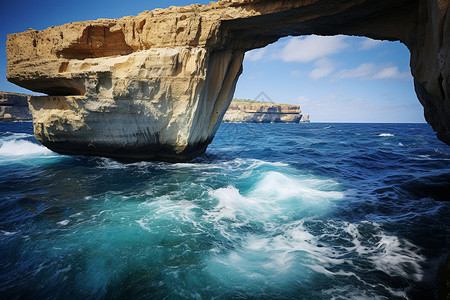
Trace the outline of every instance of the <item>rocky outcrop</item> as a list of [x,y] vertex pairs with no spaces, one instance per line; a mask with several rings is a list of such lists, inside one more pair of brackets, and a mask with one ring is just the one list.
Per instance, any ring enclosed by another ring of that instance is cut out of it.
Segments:
[[107,156],[124,159],[137,160],[143,159],[186,160],[202,153],[213,138],[230,103],[242,66],[243,55],[246,51],[267,45],[285,36],[314,34],[323,35],[347,34],[394,41],[399,40],[411,50],[411,68],[418,97],[424,108],[427,121],[432,125],[440,139],[450,144],[450,67],[447,63],[450,49],[450,24],[448,0],[350,0],[345,2],[329,0],[222,0],[207,6],[196,5],[146,11],[136,16],[113,20],[104,19],[67,24],[38,31],[33,30],[8,36],[7,44],[8,66],[8,80],[23,87],[50,95],[46,97],[32,97],[30,105],[34,120],[35,136],[46,146],[57,152]]
[[0,91],[0,121],[26,121],[32,119],[28,106],[28,102],[30,95],[21,94],[4,92]]
[[268,102],[256,101],[241,99],[234,99],[231,103],[223,118],[223,122],[244,123],[290,123],[309,122],[309,115],[302,115],[301,112],[300,106],[296,105],[284,104]]
[[301,114],[300,124],[301,123],[310,123],[310,115],[306,114]]

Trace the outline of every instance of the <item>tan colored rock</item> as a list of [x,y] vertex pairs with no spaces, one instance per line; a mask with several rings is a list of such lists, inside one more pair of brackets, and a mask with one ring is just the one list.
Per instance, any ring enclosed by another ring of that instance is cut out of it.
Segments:
[[[237,76],[241,69],[243,54],[234,54],[230,52],[216,52],[212,59],[203,48],[176,47],[145,50],[122,56],[107,58],[96,58],[70,61],[66,67],[66,73],[79,78],[76,82],[84,91],[84,96],[47,96],[31,97],[30,109],[34,117],[34,129],[36,137],[49,148],[60,153],[97,155],[113,157],[126,160],[140,160],[153,159],[174,161],[186,160],[203,153],[219,126],[224,109],[232,95],[228,91],[236,84]],[[214,69],[207,73],[208,58]]]
[[67,24],[38,31],[33,30],[8,36],[7,46],[8,64],[8,80],[31,90],[46,93],[50,97],[32,97],[30,104],[34,119],[35,135],[45,146],[62,153],[100,155],[132,160],[143,159],[186,160],[202,153],[211,141],[231,100],[241,70],[244,51],[268,45],[283,36],[312,34],[325,35],[347,34],[403,42],[411,52],[411,68],[418,97],[424,107],[426,119],[438,133],[439,138],[450,144],[450,67],[447,63],[450,49],[450,24],[448,0],[350,0],[345,2],[329,0],[223,0],[206,6],[194,5],[156,10],[114,20],[105,19]]
[[296,105],[284,104],[269,102],[264,102],[247,100],[235,99],[231,103],[223,118],[223,122],[244,123],[299,123],[302,118],[300,106]]

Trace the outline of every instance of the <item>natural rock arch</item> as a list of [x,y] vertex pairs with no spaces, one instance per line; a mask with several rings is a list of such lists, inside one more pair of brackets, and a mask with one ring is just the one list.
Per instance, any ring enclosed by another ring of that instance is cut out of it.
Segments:
[[8,80],[28,89],[49,94],[49,97],[33,97],[30,102],[36,137],[49,148],[62,153],[99,155],[131,160],[156,159],[179,161],[189,159],[203,153],[215,134],[233,95],[246,51],[264,46],[288,35],[354,35],[405,43],[411,53],[411,69],[418,98],[424,107],[426,120],[431,124],[441,140],[450,145],[450,67],[447,63],[450,49],[450,28],[448,0],[353,0],[345,1],[323,0],[223,0],[206,6],[196,5],[143,12],[135,17],[72,23],[39,31],[32,30],[8,36],[7,48],[8,60]]

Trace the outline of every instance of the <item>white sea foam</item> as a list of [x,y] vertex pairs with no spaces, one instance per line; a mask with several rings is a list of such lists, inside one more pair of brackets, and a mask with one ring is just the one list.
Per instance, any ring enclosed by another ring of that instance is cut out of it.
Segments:
[[69,264],[67,267],[60,269],[56,271],[55,276],[59,276],[61,273],[65,273],[69,272],[72,268],[73,267]]
[[244,159],[239,158],[223,163],[224,166],[235,169],[254,169],[265,165],[279,167],[283,167],[288,166],[288,164],[280,162],[270,162],[257,159]]
[[343,199],[343,193],[336,191],[322,191],[320,188],[327,184],[330,185],[337,185],[333,181],[329,180],[309,179],[302,179],[288,176],[278,172],[272,171],[264,174],[261,180],[257,184],[250,195],[256,197],[268,197],[280,200],[295,197],[304,200],[306,199],[315,202],[330,199]]
[[387,133],[382,133],[377,135],[380,137],[393,137],[394,135],[395,134]]
[[280,219],[288,219],[294,210],[298,213],[307,210],[313,210],[319,213],[324,213],[332,202],[343,198],[343,193],[338,191],[326,191],[332,187],[338,186],[334,181],[295,176],[289,176],[278,172],[270,171],[259,176],[259,180],[255,183],[253,187],[243,194],[236,188],[232,186],[210,191],[209,194],[219,201],[213,210],[207,212],[207,216],[222,232],[229,227],[234,228],[245,225],[252,221],[266,223],[266,224]]
[[83,212],[80,212],[70,215],[70,218],[75,218],[79,217],[83,215]]
[[[330,295],[343,295],[340,299],[377,298],[381,297],[378,292],[398,297],[405,295],[403,290],[384,286],[380,283],[374,282],[372,271],[415,281],[422,280],[421,264],[425,261],[419,249],[409,242],[394,235],[386,233],[379,224],[371,222],[349,222],[300,217],[298,211],[318,208],[313,215],[319,215],[328,209],[333,202],[344,198],[339,186],[335,181],[316,177],[287,174],[273,171],[269,171],[261,174],[257,172],[250,179],[254,180],[253,186],[240,190],[232,185],[221,188],[209,190],[209,199],[198,201],[179,200],[184,195],[182,191],[167,193],[162,196],[154,197],[140,204],[135,223],[154,237],[151,239],[157,243],[170,241],[170,235],[181,236],[210,232],[212,227],[219,242],[214,245],[205,258],[206,270],[223,284],[232,287],[241,282],[256,286],[269,282],[283,288],[294,280],[301,282],[303,277],[307,280],[313,276],[323,276],[346,282],[356,281],[356,286],[341,287],[342,293],[335,293],[330,289]],[[175,246],[187,242],[185,238],[172,240]]]
[[[211,191],[210,195],[218,200],[216,207],[207,213],[207,219],[211,221],[223,236],[229,240],[240,240],[244,241],[236,251],[231,251],[226,257],[217,257],[211,263],[226,266],[226,269],[237,269],[242,276],[250,277],[254,279],[268,277],[274,279],[281,274],[287,274],[294,264],[296,251],[302,251],[317,252],[316,257],[322,263],[343,263],[337,258],[331,258],[322,254],[325,249],[314,243],[314,236],[307,231],[284,227],[283,223],[291,224],[290,218],[293,210],[298,211],[306,209],[313,209],[319,205],[321,212],[326,211],[326,207],[334,200],[342,199],[343,195],[340,191],[328,190],[332,187],[336,188],[337,184],[331,180],[287,175],[277,172],[271,171],[263,174],[251,189],[244,194],[232,186]],[[242,238],[242,234],[237,228],[245,228],[256,223],[262,224],[267,234],[249,234]],[[306,266],[316,271],[323,267],[318,264]],[[285,235],[279,233],[284,231]]]
[[5,156],[26,156],[47,155],[51,155],[55,153],[43,146],[30,142],[26,140],[8,140],[10,141],[5,141],[1,144],[0,149],[0,155]]
[[7,132],[4,134],[6,135],[1,137],[1,140],[6,141],[8,141],[20,139],[29,138],[33,136],[32,134],[22,133],[15,133]]
[[239,190],[231,186],[225,188],[221,188],[210,192],[211,195],[219,199],[219,203],[218,204],[213,211],[210,212],[211,220],[215,222],[223,219],[227,219],[236,222],[238,218],[239,211],[249,207],[253,206],[254,202],[253,199],[248,199],[242,196],[239,192]]
[[9,231],[0,230],[1,233],[6,236],[9,236],[17,234],[19,232],[7,232]]
[[418,254],[418,248],[410,242],[401,240],[395,236],[389,236],[381,232],[378,236],[380,239],[374,248],[370,249],[371,251],[369,258],[378,269],[388,274],[398,274],[405,278],[410,278],[417,281],[422,280],[423,276],[420,264],[426,260],[422,255]]
[[433,160],[444,161],[449,161],[450,159],[450,158],[434,157],[433,157],[430,155],[419,155],[417,156],[413,156],[409,157],[409,159],[422,161],[426,160],[427,161]]
[[183,163],[171,164],[170,167],[176,168],[213,169],[239,170],[240,172],[244,172],[253,170],[263,166],[285,167],[289,165],[281,162],[271,162],[255,159],[245,159],[237,158],[232,160],[223,162],[213,163]]
[[132,163],[122,163],[115,160],[108,158],[100,157],[98,158],[99,162],[98,168],[103,169],[108,169],[115,170],[131,168],[140,168],[153,167],[151,166],[158,164],[154,162],[151,162],[143,161]]
[[98,168],[115,170],[122,169],[135,168],[145,170],[149,168],[154,169],[174,170],[185,169],[191,169],[199,171],[206,171],[223,169],[233,171],[238,171],[241,175],[238,177],[245,178],[251,175],[251,172],[261,167],[266,166],[277,168],[280,167],[288,167],[288,164],[280,162],[271,162],[255,159],[245,159],[237,158],[229,161],[221,162],[197,163],[172,163],[150,162],[123,163],[107,158],[99,158]]
[[[172,200],[178,198],[175,196],[165,195],[140,204],[139,207],[140,211],[146,212],[145,216],[137,220],[136,223],[143,229],[149,232],[156,232],[161,231],[161,228],[166,226],[165,230],[175,230],[184,224],[190,224],[192,228],[201,230],[202,225],[197,222],[194,210],[199,208],[193,202],[184,200]],[[172,226],[175,228],[170,228]]]
[[69,222],[69,220],[64,220],[56,223],[61,226],[66,226]]
[[[328,277],[347,277],[352,276],[358,279],[361,285],[381,288],[394,296],[404,295],[404,291],[375,284],[370,280],[357,275],[354,271],[364,267],[359,267],[359,261],[363,260],[372,264],[372,268],[385,273],[390,276],[398,276],[419,282],[422,278],[422,273],[421,265],[426,259],[419,254],[420,250],[411,243],[398,237],[385,233],[378,224],[371,222],[352,223],[346,222],[310,220],[305,219],[283,222],[275,219],[271,212],[261,213],[272,208],[265,203],[259,203],[250,197],[244,197],[233,186],[213,191],[212,195],[221,199],[215,210],[215,220],[234,222],[234,225],[243,225],[242,219],[246,217],[246,224],[264,219],[265,233],[249,233],[242,238],[242,233],[233,231],[233,227],[220,226],[220,231],[228,239],[240,241],[240,246],[226,254],[217,254],[211,258],[212,269],[217,272],[234,273],[230,281],[238,282],[242,280],[269,280],[277,284],[284,284],[287,276],[306,276],[308,268],[311,272],[322,274]],[[367,235],[360,231],[370,230],[372,238],[367,241]],[[359,291],[349,290],[347,295],[357,296]],[[283,213],[287,216],[288,210],[277,210],[277,213]],[[253,211],[244,212],[251,206]],[[377,297],[376,293],[367,298]],[[318,193],[319,198],[323,195]]]
[[399,298],[408,299],[405,291],[396,290],[392,290],[380,284],[374,286],[367,284],[370,288],[366,290],[361,290],[359,286],[352,285],[348,285],[340,287],[335,287],[331,289],[322,291],[324,295],[329,295],[329,300],[345,300],[349,299],[356,300],[372,300],[387,299],[387,298],[376,293],[375,288],[380,289],[384,289],[394,296]]

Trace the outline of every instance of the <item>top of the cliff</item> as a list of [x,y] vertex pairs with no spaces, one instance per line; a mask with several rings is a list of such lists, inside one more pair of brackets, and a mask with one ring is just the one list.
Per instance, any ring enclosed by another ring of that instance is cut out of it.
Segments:
[[31,96],[30,94],[18,93],[12,92],[0,91],[0,96],[9,95],[21,96],[25,96],[26,97]]
[[146,15],[150,14],[154,16],[160,15],[162,14],[166,15],[172,13],[180,13],[201,12],[208,11],[218,9],[222,9],[227,7],[231,7],[242,6],[247,4],[251,4],[257,2],[261,2],[261,0],[221,0],[217,1],[211,1],[208,5],[198,4],[198,3],[185,6],[171,6],[167,8],[157,8],[150,11],[146,10],[138,15]]
[[251,104],[257,104],[264,103],[267,101],[262,101],[247,99],[232,99],[233,103]]
[[232,104],[248,104],[246,105],[257,104],[266,106],[283,105],[292,105],[290,104],[281,103],[265,101],[246,99],[233,99],[232,102]]

